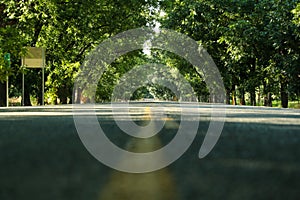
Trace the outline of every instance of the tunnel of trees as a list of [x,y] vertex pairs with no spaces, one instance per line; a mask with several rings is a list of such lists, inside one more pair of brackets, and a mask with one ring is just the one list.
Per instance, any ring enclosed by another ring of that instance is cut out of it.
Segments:
[[[280,100],[282,107],[288,107],[288,101],[299,101],[300,95],[300,2],[295,0],[163,0],[159,1],[149,0],[46,0],[0,0],[0,106],[6,106],[6,76],[9,75],[9,90],[11,98],[21,96],[22,86],[22,73],[25,73],[25,105],[32,105],[32,100],[36,98],[37,104],[41,104],[41,70],[21,67],[21,58],[25,53],[24,46],[45,47],[47,60],[45,86],[45,100],[46,104],[68,103],[72,102],[72,94],[74,81],[81,65],[88,53],[104,40],[119,33],[130,29],[148,26],[154,27],[160,24],[161,28],[171,29],[189,36],[203,46],[213,58],[222,76],[226,90],[226,103],[231,104],[272,106],[272,100]],[[95,100],[99,102],[110,101],[113,89],[122,75],[135,66],[151,62],[162,63],[178,69],[192,86],[198,97],[198,101],[209,102],[209,93],[202,78],[190,64],[182,58],[169,52],[153,49],[150,55],[146,55],[143,50],[131,52],[117,59],[104,74],[99,82]],[[176,100],[176,96],[167,88],[156,85],[147,85],[134,93],[131,99],[148,98],[157,98],[167,100]],[[11,68],[4,57],[6,53],[11,53]]]

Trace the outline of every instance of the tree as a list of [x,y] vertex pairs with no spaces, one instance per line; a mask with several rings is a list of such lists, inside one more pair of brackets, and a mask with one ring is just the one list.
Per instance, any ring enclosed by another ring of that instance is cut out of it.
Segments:
[[290,92],[293,87],[299,87],[299,83],[293,81],[300,77],[296,77],[299,66],[299,49],[300,41],[298,36],[297,38],[297,28],[293,21],[293,15],[291,11],[296,7],[296,1],[277,1],[279,0],[273,2],[272,8],[268,13],[267,18],[270,20],[265,29],[268,30],[269,39],[272,44],[270,63],[275,63],[275,69],[278,73],[277,74],[279,85],[280,91],[281,103],[282,107],[287,108],[288,106],[288,97]]
[[[246,93],[250,93],[250,104],[256,106],[257,92],[263,85],[263,95],[270,97],[271,93],[280,94],[281,96],[282,107],[287,107],[288,92],[298,84],[294,85],[295,77],[294,72],[298,70],[299,60],[299,38],[296,33],[298,29],[292,22],[293,17],[291,11],[296,5],[296,1],[281,1],[277,0],[267,1],[229,1],[210,0],[194,1],[178,1],[167,0],[162,2],[161,6],[166,13],[165,18],[161,20],[163,27],[174,29],[188,35],[197,41],[205,47],[214,59],[222,75],[227,91],[227,103],[231,102],[229,96],[231,93],[233,103],[236,104],[236,96],[240,97],[240,103],[245,104],[245,97]],[[297,15],[297,7],[293,12]],[[294,21],[299,21],[294,18]]]
[[[297,49],[297,54],[294,58],[294,62],[296,62],[294,66],[293,71],[289,72],[293,75],[291,78],[290,82],[293,83],[290,87],[291,94],[292,98],[294,95],[298,100],[299,102],[300,96],[300,70],[299,65],[300,55],[299,44]],[[300,34],[300,30],[299,32],[300,26],[300,3],[298,3],[296,7],[292,11],[292,12],[294,15],[293,19],[293,23],[297,26],[296,27],[294,30],[294,34],[297,35],[299,42]],[[297,66],[298,64],[298,68]]]
[[[8,19],[12,19],[15,23],[16,33],[24,38],[22,46],[41,46],[47,48],[47,68],[46,75],[50,77],[47,81],[47,90],[48,96],[56,96],[64,100],[61,102],[65,103],[65,97],[71,98],[71,93],[72,81],[78,70],[72,70],[64,71],[67,67],[76,65],[82,62],[86,54],[98,44],[105,39],[117,33],[130,29],[146,25],[148,16],[147,10],[152,2],[144,0],[141,1],[137,0],[124,1],[120,0],[113,1],[101,0],[76,0],[72,1],[64,0],[63,1],[53,0],[48,1],[42,0],[21,1],[5,0],[1,0],[4,7],[3,11],[7,16]],[[37,81],[33,79],[28,79],[27,85],[32,85],[26,92],[29,101],[29,93],[33,93]],[[27,77],[34,77],[32,70],[28,70]],[[55,80],[52,77],[66,77]],[[59,79],[62,83],[56,83]],[[65,76],[65,73],[72,73]],[[26,101],[29,106],[30,102]]]
[[[14,73],[18,73],[19,69],[16,65],[17,59],[22,53],[22,48],[24,41],[22,37],[19,33],[17,26],[17,20],[13,19],[6,11],[10,7],[2,0],[0,2],[0,106],[6,106],[6,76],[10,76]],[[11,68],[8,68],[8,63],[4,59],[4,55],[9,52],[11,56],[11,61],[12,63]]]

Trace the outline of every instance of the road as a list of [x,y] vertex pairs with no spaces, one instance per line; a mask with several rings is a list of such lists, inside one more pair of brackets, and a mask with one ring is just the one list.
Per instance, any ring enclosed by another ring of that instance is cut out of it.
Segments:
[[[167,145],[175,138],[180,124],[181,110],[191,114],[185,119],[192,124],[197,119],[196,115],[198,110],[200,114],[199,126],[194,141],[183,155],[169,166],[154,172],[138,174],[121,172],[110,168],[100,162],[91,155],[82,143],[76,129],[73,118],[74,110],[72,106],[50,106],[25,108],[21,107],[7,108],[0,108],[0,199],[28,199],[85,200],[120,199],[124,200],[153,199],[157,200],[174,199],[183,200],[192,199],[298,199],[300,195],[300,110],[257,107],[226,106],[226,117],[221,136],[214,148],[205,158],[199,159],[199,150],[207,133],[211,119],[213,107],[208,104],[197,104],[187,103],[182,107],[175,103],[165,102],[152,102],[148,103],[131,103],[129,109],[130,115],[126,115],[126,110],[118,109],[114,116],[109,104],[96,105],[94,109],[95,115],[107,137],[116,145],[131,152],[142,153],[155,151]],[[114,117],[124,122],[134,120],[137,125],[145,127],[152,121],[165,121],[163,129],[156,135],[149,138],[140,139],[128,135],[117,126]],[[89,116],[91,107],[79,110],[83,117]],[[120,158],[120,165],[128,160]],[[221,121],[217,116],[212,120]],[[216,113],[221,108],[215,107]]]

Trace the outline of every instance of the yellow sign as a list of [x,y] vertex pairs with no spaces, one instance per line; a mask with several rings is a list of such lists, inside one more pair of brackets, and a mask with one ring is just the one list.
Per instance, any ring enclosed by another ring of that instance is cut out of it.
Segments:
[[45,64],[45,48],[39,47],[27,47],[27,53],[25,57],[23,57],[23,65],[29,68],[43,68]]

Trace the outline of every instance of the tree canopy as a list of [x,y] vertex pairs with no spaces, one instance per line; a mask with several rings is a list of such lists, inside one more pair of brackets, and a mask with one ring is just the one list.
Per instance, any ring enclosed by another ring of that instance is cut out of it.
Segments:
[[[81,64],[90,51],[106,39],[119,33],[131,29],[146,26],[154,26],[160,24],[162,28],[172,29],[187,35],[206,48],[208,52],[213,58],[222,75],[227,95],[227,103],[256,105],[262,103],[271,106],[274,98],[280,99],[283,107],[288,107],[288,100],[298,100],[300,95],[300,69],[299,65],[300,23],[300,2],[293,0],[264,0],[260,1],[252,0],[163,0],[159,1],[147,0],[117,0],[113,1],[103,0],[0,0],[0,106],[5,106],[5,86],[6,76],[10,74],[10,96],[19,96],[21,89],[21,75],[25,72],[25,105],[31,105],[30,96],[35,96],[41,104],[41,71],[36,69],[26,69],[21,66],[20,58],[26,53],[24,46],[43,47],[47,48],[46,89],[46,102],[50,104],[71,102],[74,80],[77,75]],[[142,50],[133,52],[123,56],[116,60],[106,72],[99,82],[96,98],[97,102],[110,101],[114,86],[123,75],[134,66],[149,62],[160,62],[172,67],[177,68],[193,87],[200,101],[209,101],[209,93],[203,79],[190,64],[180,57],[167,52],[153,49],[150,56],[145,55]],[[150,85],[134,93],[133,98],[138,98],[150,96],[168,100],[175,99],[174,94],[166,88],[161,88],[156,85]],[[12,66],[9,68],[4,58],[5,53],[10,53]]]
[[297,6],[297,1],[286,1],[274,0],[256,1],[246,0],[235,1],[227,0],[223,1],[213,0],[191,1],[187,0],[181,1],[176,0],[172,1],[162,1],[161,6],[167,15],[161,19],[162,23],[165,27],[177,30],[188,35],[205,46],[213,57],[219,68],[223,76],[224,82],[227,89],[228,104],[230,100],[228,96],[232,96],[232,102],[236,104],[236,95],[240,98],[240,103],[245,104],[245,95],[247,92],[250,96],[250,105],[256,105],[258,97],[271,98],[270,92],[275,97],[280,95],[283,108],[287,107],[288,95],[291,98],[299,97],[299,3]]

